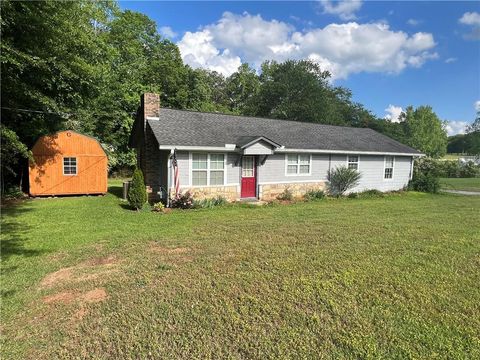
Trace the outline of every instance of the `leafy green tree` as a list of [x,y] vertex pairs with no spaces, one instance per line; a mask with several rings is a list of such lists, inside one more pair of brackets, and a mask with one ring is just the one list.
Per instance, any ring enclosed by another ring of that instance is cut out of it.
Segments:
[[131,183],[130,184],[127,196],[127,199],[131,207],[137,210],[141,209],[147,201],[147,195],[144,180],[143,174],[141,170],[137,168],[134,171]]
[[262,63],[262,72],[260,76],[261,86],[256,96],[251,98],[247,107],[251,115],[301,121],[317,122],[321,119],[329,121],[322,116],[328,114],[328,95],[326,90],[328,83],[329,73],[321,70],[318,64],[308,61],[292,61],[281,63],[273,61]]
[[428,156],[435,158],[441,157],[446,154],[447,139],[447,135],[444,124],[433,111],[430,106],[421,106],[415,109],[410,105],[401,116],[401,120],[404,121],[406,132],[406,138],[407,144],[423,152]]
[[246,113],[250,112],[248,108],[249,104],[257,95],[260,88],[260,80],[254,69],[250,68],[248,64],[242,64],[235,73],[232,74],[226,81],[226,91],[228,99],[229,107],[232,112],[239,113],[245,112]]
[[[101,68],[102,56],[98,56],[102,41],[98,35],[116,6],[109,3],[101,3],[85,1],[71,2],[43,1],[39,2],[1,1],[1,39],[2,107],[1,116],[3,126],[16,134],[19,141],[27,147],[31,147],[39,136],[69,127],[80,131],[83,117],[79,113],[87,113],[91,99],[99,95],[98,83],[101,76]],[[11,164],[17,168],[14,172],[21,173],[19,167],[26,169],[26,162],[23,154],[7,146],[6,151],[12,150],[9,156],[17,159]]]
[[477,110],[476,115],[476,117],[474,121],[471,125],[467,126],[466,131],[467,133],[480,132],[480,110]]
[[1,149],[1,190],[3,195],[5,188],[5,180],[17,176],[16,167],[20,159],[31,159],[31,154],[26,145],[22,143],[15,132],[7,128],[3,125],[0,125]]

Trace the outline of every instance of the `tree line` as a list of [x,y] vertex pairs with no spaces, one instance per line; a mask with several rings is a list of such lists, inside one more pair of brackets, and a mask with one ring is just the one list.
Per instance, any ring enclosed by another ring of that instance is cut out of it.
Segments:
[[348,126],[369,127],[437,158],[446,153],[447,137],[443,123],[429,106],[408,107],[399,124],[378,118],[361,104],[353,101],[351,91],[347,88],[335,85],[330,81],[331,75],[317,64],[308,60],[278,62],[265,61],[258,72],[247,64],[243,64],[229,77],[204,69],[194,69],[183,63],[178,46],[158,33],[155,22],[143,14],[127,10],[122,11],[114,1],[100,2],[83,1],[67,2],[48,1],[34,2],[1,1],[1,76],[2,96],[1,123],[2,145],[2,179],[9,183],[18,183],[26,168],[30,148],[39,136],[64,129],[70,129],[97,137],[107,150],[111,169],[132,166],[136,157],[126,144],[142,92],[159,92],[163,107],[247,115]]

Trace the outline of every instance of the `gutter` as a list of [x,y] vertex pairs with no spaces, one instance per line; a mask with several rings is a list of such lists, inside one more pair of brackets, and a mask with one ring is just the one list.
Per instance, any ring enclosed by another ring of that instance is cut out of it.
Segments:
[[[424,157],[426,154],[418,153],[410,153],[390,152],[368,151],[337,150],[306,149],[296,149],[280,147],[281,148],[274,149],[274,153],[300,153],[323,154],[351,154],[358,155],[378,155],[401,156]],[[179,151],[211,151],[234,152],[239,152],[239,149],[236,148],[236,144],[225,144],[225,146],[189,146],[167,145],[159,145],[159,150],[169,150],[173,151],[175,149]]]

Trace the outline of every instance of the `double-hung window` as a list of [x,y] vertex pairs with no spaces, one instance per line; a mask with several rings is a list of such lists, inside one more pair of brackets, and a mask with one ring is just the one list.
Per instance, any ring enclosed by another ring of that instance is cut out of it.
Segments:
[[394,161],[394,157],[392,156],[385,156],[384,176],[384,179],[393,179]]
[[212,154],[192,153],[192,175],[191,177],[193,186],[222,185],[224,185],[225,171],[225,154]]
[[287,175],[311,175],[311,158],[310,154],[287,154],[287,169],[286,171]]
[[347,164],[348,162],[348,168],[351,169],[358,170],[359,168],[359,156],[357,155],[348,155]]
[[63,174],[66,175],[77,175],[77,161],[76,157],[64,157],[63,160]]

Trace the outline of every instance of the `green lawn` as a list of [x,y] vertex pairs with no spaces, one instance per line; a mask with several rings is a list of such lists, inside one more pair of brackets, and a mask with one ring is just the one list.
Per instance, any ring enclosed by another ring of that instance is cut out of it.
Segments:
[[469,191],[480,192],[480,178],[441,178],[440,180],[441,188],[448,190],[458,190]]
[[77,358],[186,358],[257,358],[333,358],[417,358],[479,359],[480,353],[480,197],[409,193],[374,199],[345,199],[260,207],[235,206],[205,210],[177,211],[165,215],[127,210],[123,202],[113,194],[102,197],[84,197],[32,200],[2,210],[2,359]]

